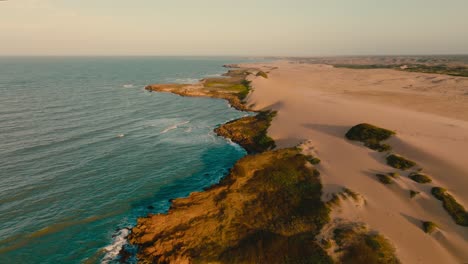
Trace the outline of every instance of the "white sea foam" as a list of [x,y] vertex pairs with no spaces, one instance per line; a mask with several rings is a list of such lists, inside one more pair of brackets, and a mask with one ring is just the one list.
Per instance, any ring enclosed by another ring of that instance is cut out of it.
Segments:
[[188,123],[191,121],[186,121],[184,122],[183,122],[173,125],[169,127],[168,127],[161,132],[160,134],[164,134],[170,131],[178,128],[180,126]]
[[112,244],[104,248],[105,254],[104,258],[103,258],[101,263],[106,264],[116,259],[123,246],[128,243],[127,238],[130,233],[130,231],[127,227],[123,229],[119,230],[117,234],[114,237]]
[[218,73],[214,74],[210,74],[204,76],[207,78],[214,77],[224,77],[223,74],[224,73]]
[[229,142],[227,143],[232,146],[236,149],[241,150],[243,149],[240,145],[232,141],[231,139],[227,138],[225,139]]
[[126,88],[132,88],[135,86],[132,84],[124,84],[123,87]]

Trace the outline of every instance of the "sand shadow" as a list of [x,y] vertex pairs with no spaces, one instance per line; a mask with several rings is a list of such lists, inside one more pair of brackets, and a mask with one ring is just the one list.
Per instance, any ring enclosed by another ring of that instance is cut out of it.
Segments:
[[420,229],[422,229],[422,222],[421,220],[409,215],[402,213],[399,214],[404,217],[406,220]]
[[347,131],[348,131],[350,127],[346,126],[335,125],[323,124],[302,124],[303,127],[325,134],[333,136],[341,139],[346,140],[345,135]]
[[323,184],[322,187],[323,185],[322,191],[323,189],[323,197],[325,201],[328,201],[332,199],[334,194],[336,194],[341,192],[344,190],[345,186],[337,184]]
[[277,111],[281,109],[284,105],[285,104],[281,101],[277,101],[276,103],[269,105],[261,109],[261,111],[265,111],[272,110]]
[[277,139],[275,140],[276,148],[284,148],[295,147],[299,145],[305,141],[307,139],[301,138],[284,138],[280,139]]

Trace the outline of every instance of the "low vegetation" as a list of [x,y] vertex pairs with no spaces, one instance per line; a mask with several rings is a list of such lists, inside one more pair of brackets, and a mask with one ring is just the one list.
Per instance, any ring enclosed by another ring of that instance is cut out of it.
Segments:
[[358,264],[362,263],[385,264],[395,264],[400,262],[396,256],[395,250],[388,240],[378,233],[366,231],[368,230],[362,227],[348,226],[346,227],[338,227],[333,231],[334,235],[333,239],[334,239],[338,247],[338,251],[341,255],[340,260],[341,263],[353,263]]
[[393,69],[402,71],[428,73],[449,75],[453,76],[468,77],[468,67],[464,66],[453,65],[439,64],[391,64],[336,64],[332,66],[339,68],[362,69]]
[[418,191],[410,190],[410,197],[413,198],[417,195],[421,193]]
[[246,69],[242,68],[240,69],[230,69],[223,77],[207,78],[202,80],[196,84],[159,84],[149,85],[144,89],[151,91],[169,92],[184,96],[202,96],[218,98],[222,98],[228,100],[231,106],[239,110],[247,110],[247,108],[244,104],[244,100],[251,90],[250,82],[246,78],[252,70],[257,70],[255,69]]
[[313,165],[317,165],[322,161],[319,158],[311,156],[308,156],[307,159],[307,161]]
[[409,176],[409,178],[416,182],[421,183],[423,184],[432,182],[432,179],[428,176],[424,174],[415,172],[416,173],[411,173]]
[[359,194],[356,192],[355,192],[348,188],[343,188],[343,193],[349,196],[354,200],[356,201],[359,200]]
[[468,77],[468,67],[462,66],[450,66],[442,64],[436,65],[432,65],[417,64],[413,65],[407,65],[407,68],[401,70],[412,72],[433,73],[438,74],[442,74],[454,76]]
[[432,188],[431,192],[434,197],[442,202],[444,208],[458,225],[464,226],[468,226],[468,214],[464,207],[456,201],[454,197],[448,193],[446,189],[439,187],[436,187]]
[[393,183],[393,179],[389,175],[383,174],[376,174],[376,176],[381,183],[385,184],[389,184]]
[[321,200],[322,186],[314,168],[307,165],[307,158],[297,149],[293,148],[265,152],[244,157],[235,165],[230,174],[217,185],[204,192],[192,194],[188,197],[174,200],[169,213],[164,215],[153,215],[139,219],[129,238],[130,243],[138,246],[138,258],[143,263],[173,263],[177,262],[194,263],[334,263],[315,238],[322,228],[330,219],[329,214],[330,210]]
[[387,144],[380,143],[381,141],[389,139],[395,132],[385,129],[366,123],[362,123],[351,128],[345,135],[347,139],[352,140],[363,142],[365,146],[371,149],[381,152],[390,150],[392,148]]
[[389,176],[395,179],[399,178],[400,176],[401,175],[397,172],[392,172],[388,173]]
[[255,116],[244,117],[224,124],[214,130],[217,134],[230,139],[243,147],[250,153],[258,153],[275,148],[275,142],[267,134],[268,127],[269,127],[272,120],[276,114],[276,112],[266,111],[264,112],[260,112]]
[[436,231],[438,227],[435,223],[428,221],[423,221],[422,224],[423,229],[425,233],[431,234],[435,231]]
[[414,167],[416,164],[416,163],[403,157],[399,155],[393,154],[390,155],[386,157],[387,163],[390,166],[394,168],[404,170]]
[[266,79],[268,78],[268,76],[266,72],[262,71],[258,71],[256,75],[257,77],[260,76]]

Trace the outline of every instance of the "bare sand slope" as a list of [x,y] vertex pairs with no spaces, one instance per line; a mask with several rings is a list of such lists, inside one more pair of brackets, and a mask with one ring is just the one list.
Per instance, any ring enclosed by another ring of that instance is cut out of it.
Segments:
[[[273,66],[279,68],[269,73],[268,79],[257,77],[253,79],[254,92],[247,98],[255,109],[274,109],[279,111],[268,133],[277,141],[279,147],[293,146],[310,139],[309,147],[322,161],[318,168],[322,173],[322,180],[325,188],[324,199],[329,199],[331,193],[346,187],[362,195],[366,201],[364,206],[356,207],[349,203],[344,203],[341,210],[334,212],[336,217],[365,222],[373,229],[380,231],[393,242],[403,263],[468,263],[468,228],[456,225],[439,202],[430,193],[431,186],[445,186],[462,205],[468,207],[468,78],[462,78],[429,74],[399,72],[394,70],[365,70],[339,69],[324,65],[295,64],[287,62],[261,64],[266,71]],[[394,151],[417,162],[419,167],[433,178],[434,182],[430,184],[419,184],[408,179],[405,173],[393,185],[384,185],[376,180],[375,174],[397,171],[385,164],[385,154],[370,150],[357,143],[346,141],[344,135],[351,126],[365,122],[396,131],[398,135],[389,141]],[[439,225],[440,231],[429,236],[421,229],[421,221],[433,221]],[[417,197],[410,199],[409,189],[422,192]]]

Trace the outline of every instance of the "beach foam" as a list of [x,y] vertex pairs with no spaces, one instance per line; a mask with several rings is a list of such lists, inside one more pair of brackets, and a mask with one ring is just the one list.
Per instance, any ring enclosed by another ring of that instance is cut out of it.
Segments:
[[101,263],[105,264],[109,263],[117,258],[123,246],[128,243],[127,238],[130,233],[130,229],[128,228],[124,228],[120,230],[112,237],[114,237],[112,242],[113,243],[108,246],[104,248],[105,254],[104,258],[103,258]]
[[183,122],[170,126],[163,130],[160,134],[164,134],[172,130],[176,129],[180,126],[185,125],[183,124],[187,124],[191,121],[186,121],[184,122]]

